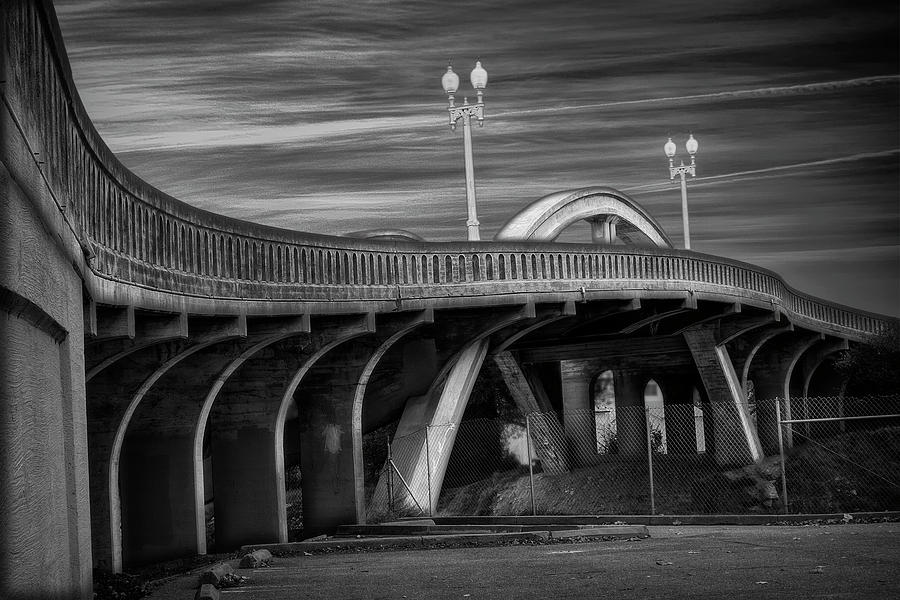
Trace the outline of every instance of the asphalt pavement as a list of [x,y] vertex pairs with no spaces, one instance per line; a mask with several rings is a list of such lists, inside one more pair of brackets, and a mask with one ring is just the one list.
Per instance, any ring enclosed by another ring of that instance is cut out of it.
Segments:
[[[271,567],[253,570],[238,569],[234,572],[249,578],[242,586],[222,590],[221,597],[228,600],[323,599],[458,599],[669,598],[874,598],[900,598],[900,523],[792,526],[650,526],[651,538],[586,543],[324,554],[276,558]],[[156,590],[150,598],[180,600],[194,597],[197,574],[177,578]]]

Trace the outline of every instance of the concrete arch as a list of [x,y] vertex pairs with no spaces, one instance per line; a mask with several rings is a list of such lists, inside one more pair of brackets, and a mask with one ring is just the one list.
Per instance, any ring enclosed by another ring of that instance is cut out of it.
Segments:
[[522,210],[508,221],[494,237],[494,241],[554,241],[562,231],[574,223],[581,220],[596,221],[605,221],[607,229],[611,221],[614,233],[606,233],[606,243],[611,243],[616,235],[627,242],[634,243],[636,236],[646,237],[654,245],[661,248],[673,248],[672,243],[658,222],[636,202],[625,194],[610,187],[589,187],[558,192],[542,197]]
[[766,343],[776,336],[784,333],[793,332],[793,326],[789,324],[783,326],[777,327],[763,332],[753,341],[744,360],[740,375],[742,376],[740,380],[742,388],[746,391],[751,369],[755,357]]
[[386,353],[396,344],[408,334],[419,327],[434,322],[433,310],[429,309],[422,313],[421,317],[417,317],[400,326],[398,330],[381,342],[372,352],[371,356],[360,372],[352,404],[351,421],[351,432],[354,474],[355,478],[355,495],[357,511],[357,523],[366,523],[365,506],[363,436],[363,415],[364,401],[369,382],[377,366]]
[[217,376],[205,398],[202,404],[194,431],[192,446],[193,450],[195,510],[197,529],[197,543],[200,554],[206,554],[206,535],[204,518],[205,494],[203,455],[203,441],[209,422],[209,418],[214,404],[221,390],[236,371],[249,360],[255,356],[262,350],[288,338],[308,335],[308,332],[293,332],[269,337],[247,349],[229,363],[225,369]]
[[809,396],[810,383],[818,370],[826,361],[832,355],[850,348],[847,339],[830,339],[822,342],[806,355],[803,367],[802,394],[803,398]]
[[378,229],[374,229],[351,232],[343,235],[346,237],[364,239],[374,239],[394,241],[412,241],[421,242],[426,241],[420,236],[407,230],[392,228],[382,228]]
[[[224,547],[235,547],[256,540],[287,541],[287,516],[285,510],[285,421],[294,390],[315,362],[333,345],[374,332],[374,325],[364,314],[355,316],[313,320],[308,335],[298,332],[257,348],[251,356],[247,356],[226,378],[223,369],[221,385],[207,407],[210,414],[202,419],[207,423],[212,455],[212,487],[215,498],[216,526],[216,542]],[[194,440],[194,452],[199,454],[204,440],[198,433]],[[252,481],[251,488],[236,484]],[[200,457],[194,456],[196,466]]]
[[116,573],[121,572],[123,564],[122,517],[121,493],[119,485],[120,469],[120,460],[127,431],[132,418],[141,402],[156,382],[177,365],[191,356],[218,343],[229,340],[224,338],[199,343],[188,348],[163,364],[151,375],[142,384],[138,390],[132,397],[121,418],[113,439],[108,467],[109,517],[111,532],[111,561],[112,571]]
[[589,381],[588,390],[589,407],[595,411],[597,410],[596,403],[596,399],[599,391],[598,387],[600,383],[601,378],[609,374],[609,378],[613,386],[613,397],[615,397],[614,387],[615,377],[615,369],[611,368],[605,363],[598,363],[597,368],[592,369]]
[[290,380],[279,404],[275,417],[275,433],[276,479],[275,483],[278,511],[279,542],[287,542],[288,536],[288,530],[287,515],[284,509],[286,502],[284,458],[284,451],[283,444],[285,424],[289,408],[294,401],[294,395],[306,375],[320,359],[335,348],[348,341],[365,335],[372,331],[360,331],[347,334],[321,346],[314,351]]
[[151,340],[138,342],[104,359],[85,373],[85,382],[89,383],[100,373],[106,369],[118,363],[123,359],[142,350],[148,349],[154,346],[181,339],[186,339],[186,336],[180,335],[172,335],[165,337],[161,337]]

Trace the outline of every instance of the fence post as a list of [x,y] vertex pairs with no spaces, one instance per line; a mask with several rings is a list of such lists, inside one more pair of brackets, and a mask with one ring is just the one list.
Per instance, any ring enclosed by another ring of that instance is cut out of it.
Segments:
[[527,449],[527,457],[529,468],[530,496],[531,499],[532,515],[536,515],[536,509],[534,487],[534,478],[531,445],[531,439],[530,414],[526,414],[526,427]]
[[782,477],[782,491],[785,515],[789,512],[789,505],[787,488],[786,473],[785,459],[783,442],[781,412],[780,405],[780,401],[777,397],[775,400],[776,417],[778,433],[779,454],[780,454]]
[[426,459],[427,487],[429,516],[433,516],[432,495],[431,472],[429,438],[429,430],[430,426],[425,426]]
[[[808,398],[804,396],[803,399],[803,419],[809,419],[811,418],[808,411]],[[809,439],[811,431],[810,424],[809,422],[806,422],[804,428],[807,439]]]
[[652,447],[651,422],[650,417],[650,408],[645,408],[645,425],[647,451],[647,455],[649,474],[650,506],[650,510],[651,514],[655,514],[655,501],[654,478],[653,468]]
[[392,454],[391,441],[388,437],[386,440],[387,448],[387,459],[386,466],[388,473],[387,483],[388,497],[388,507],[390,512],[393,513],[394,509],[393,501],[394,499],[393,485],[392,478],[393,480]]

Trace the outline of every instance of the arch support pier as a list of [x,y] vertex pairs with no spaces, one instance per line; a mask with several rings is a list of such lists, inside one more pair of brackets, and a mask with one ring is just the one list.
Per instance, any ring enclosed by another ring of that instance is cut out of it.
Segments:
[[716,329],[712,325],[706,324],[684,330],[683,336],[689,348],[707,395],[712,413],[712,448],[716,461],[722,465],[740,465],[760,461],[763,457],[763,449],[750,416],[746,395],[724,344],[716,344]]

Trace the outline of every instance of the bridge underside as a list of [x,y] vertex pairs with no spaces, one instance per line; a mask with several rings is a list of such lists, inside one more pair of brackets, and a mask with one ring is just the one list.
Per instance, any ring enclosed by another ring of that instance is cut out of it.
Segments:
[[[598,373],[613,373],[617,406],[641,405],[643,387],[651,378],[663,388],[666,407],[697,403],[704,414],[708,450],[721,465],[746,464],[773,452],[775,416],[761,411],[751,420],[748,390],[765,399],[826,392],[841,384],[823,365],[826,358],[898,322],[807,296],[764,268],[673,248],[658,224],[632,200],[611,188],[587,188],[546,196],[523,211],[493,243],[427,243],[404,231],[362,232],[358,238],[332,237],[266,227],[200,211],[149,186],[118,161],[93,127],[75,89],[50,0],[7,0],[0,7],[0,208],[0,597],[92,598],[92,566],[112,569],[209,551],[206,525],[212,517],[215,549],[287,539],[296,505],[302,503],[303,531],[309,535],[366,518],[366,490],[384,483],[365,480],[364,434],[395,424],[396,438],[438,424],[444,432],[435,442],[400,457],[418,506],[434,507],[466,405],[486,364],[502,378],[522,412],[557,412],[567,447],[537,450],[545,466],[561,471],[592,460],[567,448],[593,444],[594,431],[567,417],[592,406]],[[599,245],[549,244],[568,224],[589,219]],[[643,423],[622,421],[618,433],[622,452],[643,452]],[[696,449],[691,430],[672,430],[671,444]],[[651,240],[651,249],[612,245],[633,235]]]
[[[591,447],[597,432],[566,417],[593,408],[594,382],[601,372],[615,374],[617,407],[644,406],[644,387],[652,378],[664,391],[666,406],[694,405],[707,408],[707,450],[722,466],[755,462],[776,449],[771,422],[751,423],[746,389],[749,373],[756,388],[781,397],[802,393],[804,387],[834,384],[819,367],[828,355],[847,347],[838,340],[790,325],[778,312],[717,298],[700,299],[681,292],[640,297],[590,298],[467,308],[414,310],[380,314],[299,315],[248,318],[152,312],[112,306],[94,306],[85,348],[93,555],[98,566],[115,569],[207,551],[207,517],[214,516],[215,550],[230,550],[242,544],[288,540],[288,508],[299,499],[287,496],[285,473],[301,473],[304,536],[330,532],[339,524],[366,521],[362,436],[393,423],[398,438],[425,427],[460,423],[474,383],[487,360],[497,367],[522,412],[555,411],[571,447]],[[441,452],[403,457],[416,503],[435,507],[454,440],[448,439]],[[644,423],[619,422],[619,452],[645,453]],[[670,425],[670,439],[694,449],[694,430],[677,431]],[[590,457],[567,454],[565,468],[589,464]],[[427,494],[425,469],[432,480],[430,499]]]

